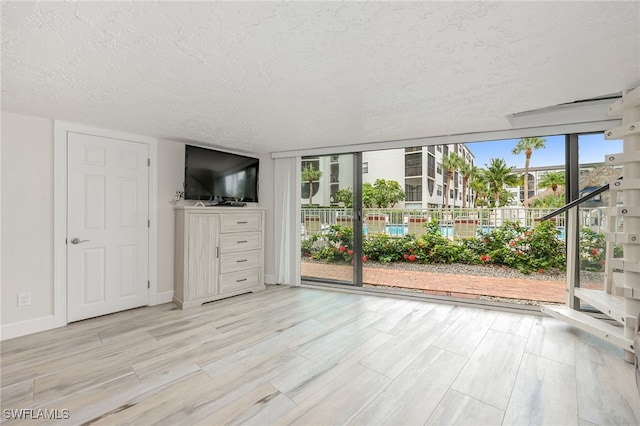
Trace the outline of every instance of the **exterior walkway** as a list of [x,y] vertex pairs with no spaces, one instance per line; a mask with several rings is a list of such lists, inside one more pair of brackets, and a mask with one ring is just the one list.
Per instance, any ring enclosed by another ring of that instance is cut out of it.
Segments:
[[[420,290],[428,294],[469,298],[475,299],[479,296],[489,296],[513,299],[531,300],[539,302],[564,303],[565,291],[565,282],[543,280],[465,275],[378,268],[365,267],[363,269],[363,280],[366,285],[389,286]],[[352,267],[345,265],[302,262],[301,267],[302,276],[324,278],[332,280],[351,281],[353,276]]]

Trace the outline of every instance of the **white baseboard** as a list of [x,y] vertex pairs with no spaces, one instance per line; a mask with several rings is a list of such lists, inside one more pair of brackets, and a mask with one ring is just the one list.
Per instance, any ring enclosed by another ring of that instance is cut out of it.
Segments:
[[277,284],[276,282],[275,275],[265,274],[264,277],[264,283],[267,284]]
[[0,340],[5,340],[27,335],[56,328],[54,315],[42,317],[33,319],[9,324],[2,325],[0,336]]
[[162,292],[157,294],[156,297],[156,305],[172,302],[174,294],[174,291],[165,291],[167,292]]

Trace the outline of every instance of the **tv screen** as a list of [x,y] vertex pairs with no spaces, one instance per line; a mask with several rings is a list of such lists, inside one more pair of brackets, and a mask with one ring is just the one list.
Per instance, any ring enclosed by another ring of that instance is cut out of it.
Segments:
[[185,154],[185,165],[184,198],[190,200],[232,201],[253,202],[258,202],[258,177],[259,159],[190,145],[186,145]]

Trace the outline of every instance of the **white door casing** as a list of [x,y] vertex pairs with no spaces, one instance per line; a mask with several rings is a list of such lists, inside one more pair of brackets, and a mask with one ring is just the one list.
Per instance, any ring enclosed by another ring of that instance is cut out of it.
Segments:
[[149,304],[148,290],[149,252],[148,148],[146,144],[78,133],[68,132],[67,137],[67,291],[68,321],[75,321]]
[[158,140],[151,137],[55,120],[54,125],[54,178],[53,182],[54,198],[54,247],[53,313],[51,326],[41,328],[44,329],[63,326],[72,320],[68,318],[68,295],[67,230],[67,196],[70,191],[68,187],[67,176],[68,153],[67,144],[68,135],[72,133],[96,136],[123,141],[136,142],[147,146],[150,162],[148,169],[148,191],[146,195],[148,202],[148,215],[151,224],[148,230],[148,269],[147,274],[150,281],[150,288],[148,292],[148,305],[167,302],[173,295],[163,294],[159,298],[158,291],[158,193]]

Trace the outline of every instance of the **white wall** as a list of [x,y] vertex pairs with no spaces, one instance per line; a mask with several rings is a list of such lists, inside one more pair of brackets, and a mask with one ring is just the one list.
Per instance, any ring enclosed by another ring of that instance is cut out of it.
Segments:
[[[2,112],[1,202],[1,252],[0,319],[4,335],[16,335],[14,330],[24,330],[28,333],[53,327],[53,125],[54,120]],[[181,189],[184,176],[184,144],[160,139],[158,152],[158,303],[167,302],[173,290],[174,209],[169,202],[174,196],[176,190]],[[268,154],[260,157],[260,206],[267,209],[266,236],[265,247],[273,247],[273,161]],[[271,250],[267,250],[265,260],[265,281],[273,284],[275,275],[275,256]],[[17,294],[28,290],[32,295],[32,306],[17,308]]]
[[[2,325],[46,317],[53,314],[53,120],[6,113],[2,112],[2,235],[1,314]],[[17,297],[19,292],[31,292],[32,305],[24,307],[17,308]]]

